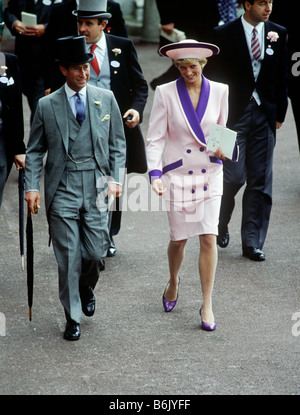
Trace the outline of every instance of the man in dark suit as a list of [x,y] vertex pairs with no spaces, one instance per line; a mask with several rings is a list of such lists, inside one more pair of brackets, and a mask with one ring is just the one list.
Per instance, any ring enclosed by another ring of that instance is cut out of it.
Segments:
[[23,140],[24,136],[23,114],[22,101],[22,91],[17,57],[14,55],[0,52],[0,207],[1,203],[4,187],[14,161],[17,168],[25,168],[25,145]]
[[[106,0],[80,0],[78,10],[74,11],[78,21],[78,28],[80,35],[86,36],[87,51],[92,51],[96,57],[91,63],[91,74],[89,83],[103,88],[112,90],[115,96],[125,123],[124,125],[125,131],[127,150],[127,172],[145,173],[147,168],[144,139],[139,125],[142,121],[143,113],[148,94],[148,87],[139,64],[136,51],[132,41],[128,39],[103,33],[110,15],[106,11]],[[108,256],[114,256],[116,253],[116,248],[112,237],[120,231],[121,216],[121,212],[118,206],[112,211],[110,230],[111,242],[111,246],[108,251]],[[93,65],[96,59],[100,70],[96,72]],[[130,115],[131,120],[124,120]]]
[[[174,28],[178,29],[184,32],[187,39],[194,39],[198,41],[203,41],[210,42],[213,27],[219,23],[220,17],[217,0],[193,0],[189,2],[190,13],[185,13],[183,9],[183,4],[182,0],[156,0],[156,4],[159,12],[161,26],[163,31],[170,35]],[[178,78],[178,70],[173,64],[167,71],[150,82],[150,86],[154,89],[159,85],[169,82]],[[165,37],[161,36],[160,37],[159,48],[170,42]]]
[[[16,37],[15,42],[15,54],[18,56],[20,68],[22,87],[22,91],[27,98],[31,113],[31,122],[39,99],[43,96],[45,91],[43,77],[43,42],[45,30],[47,25],[51,9],[53,5],[54,1],[30,0],[9,0],[7,6],[4,11],[4,20],[12,35]],[[23,10],[36,15],[37,19],[37,25],[29,26],[23,26],[21,14]]]
[[90,72],[90,63],[94,55],[85,52],[85,38],[81,36],[59,38],[57,48],[57,60],[67,82],[60,89],[40,99],[34,118],[27,150],[25,175],[26,191],[26,200],[32,214],[40,204],[39,183],[43,166],[44,157],[47,153],[45,169],[45,202],[50,234],[58,265],[59,281],[59,296],[64,308],[67,321],[64,337],[67,340],[78,340],[80,336],[80,324],[82,312],[87,316],[93,316],[95,309],[95,299],[93,290],[98,280],[100,264],[108,246],[107,211],[104,194],[108,184],[108,196],[119,197],[124,179],[124,170],[126,155],[126,147],[121,115],[113,93],[87,84]]
[[[56,51],[56,42],[58,38],[74,35],[78,34],[77,21],[76,16],[71,13],[77,8],[77,0],[65,0],[61,3],[58,3],[53,6],[50,13],[49,20],[44,37],[45,48],[44,49],[44,76],[45,88],[47,92],[52,92],[59,88],[65,81],[63,76],[57,66],[55,61]],[[128,37],[126,25],[123,16],[120,4],[114,1],[108,0],[107,4],[107,8],[111,16],[107,25],[105,31],[116,36]]]
[[287,6],[285,0],[275,0],[272,13],[272,21],[286,27],[288,32],[288,46],[289,68],[289,76],[288,93],[291,103],[295,122],[298,139],[298,146],[300,152],[300,65],[299,42],[298,20],[299,21],[298,13],[291,12]]
[[[243,255],[255,261],[261,261],[266,258],[262,249],[267,233],[272,204],[272,177],[273,151],[275,143],[276,128],[280,128],[285,118],[287,107],[287,64],[286,29],[269,21],[269,17],[272,10],[272,1],[251,0],[242,2],[246,13],[238,19],[216,28],[214,41],[220,48],[220,57],[213,58],[208,68],[209,77],[229,85],[229,114],[227,126],[238,132],[238,142],[240,151],[238,163],[233,163],[227,159],[224,163],[224,188],[220,214],[218,243],[220,247],[227,247],[229,240],[228,226],[235,204],[234,197],[246,181],[246,186],[243,196],[243,207],[241,231]],[[253,38],[253,29],[257,30],[256,34],[257,39]]]

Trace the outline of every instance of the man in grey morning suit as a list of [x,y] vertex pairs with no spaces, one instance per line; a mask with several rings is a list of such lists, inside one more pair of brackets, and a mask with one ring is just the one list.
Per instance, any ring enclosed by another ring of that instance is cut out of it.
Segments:
[[[64,338],[68,340],[78,340],[80,336],[80,323],[82,311],[88,316],[94,315],[95,299],[93,291],[99,277],[99,270],[102,258],[106,253],[109,241],[107,223],[107,208],[104,195],[118,197],[122,192],[126,154],[126,145],[123,124],[118,106],[112,92],[88,85],[89,73],[89,63],[94,57],[85,51],[85,36],[76,36],[58,39],[57,58],[61,70],[66,79],[66,84],[55,92],[40,100],[33,122],[28,146],[26,164],[26,200],[32,213],[40,206],[39,182],[43,163],[43,157],[47,152],[47,159],[45,167],[45,202],[50,234],[58,265],[59,281],[59,296],[64,308],[67,320]],[[78,98],[74,93],[80,93]]]

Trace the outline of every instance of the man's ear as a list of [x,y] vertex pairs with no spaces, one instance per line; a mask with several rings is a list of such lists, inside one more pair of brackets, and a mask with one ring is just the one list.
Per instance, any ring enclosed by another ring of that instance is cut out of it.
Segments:
[[64,66],[60,65],[59,67],[62,74],[66,77],[68,73],[68,71]]

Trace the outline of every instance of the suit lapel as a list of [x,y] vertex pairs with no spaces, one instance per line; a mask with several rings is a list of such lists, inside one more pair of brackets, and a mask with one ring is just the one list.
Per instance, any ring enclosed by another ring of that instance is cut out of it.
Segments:
[[57,92],[58,93],[53,94],[52,99],[51,101],[54,113],[62,138],[66,151],[68,153],[69,131],[68,126],[68,122],[66,122],[67,106],[68,103],[64,87],[63,85]]
[[266,72],[266,76],[268,76],[269,71],[272,70],[272,66],[274,61],[274,54],[277,53],[277,42],[270,43],[270,42],[267,38],[269,31],[273,29],[272,28],[270,24],[270,22],[266,22],[264,28],[265,31],[264,36],[264,58],[262,62],[261,68],[258,79],[260,78],[264,78]]
[[[101,120],[105,114],[104,115],[103,106],[100,90],[99,88],[92,88],[87,84],[87,103],[90,122],[91,133],[94,150],[97,146],[97,142],[99,138],[103,136],[102,133],[102,125]],[[97,91],[97,93],[94,92]]]
[[[121,55],[120,58],[118,53],[116,56],[113,50],[115,46],[117,50],[121,48],[118,44],[117,47],[114,43],[114,39],[112,40],[111,36],[106,34],[107,49],[109,64],[110,70],[111,90],[113,90],[114,91],[119,79],[118,74],[122,69],[122,62],[120,62],[121,58]],[[112,62],[116,62],[116,65],[112,65]]]

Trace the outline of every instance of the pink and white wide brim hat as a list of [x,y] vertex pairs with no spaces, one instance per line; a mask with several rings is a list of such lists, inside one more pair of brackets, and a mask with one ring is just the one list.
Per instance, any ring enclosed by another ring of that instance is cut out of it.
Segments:
[[181,59],[201,59],[210,57],[219,53],[220,49],[216,45],[208,43],[203,42],[199,42],[195,40],[190,39],[186,39],[179,42],[169,44],[164,46],[159,49],[159,53],[163,56],[168,57],[174,60]]

